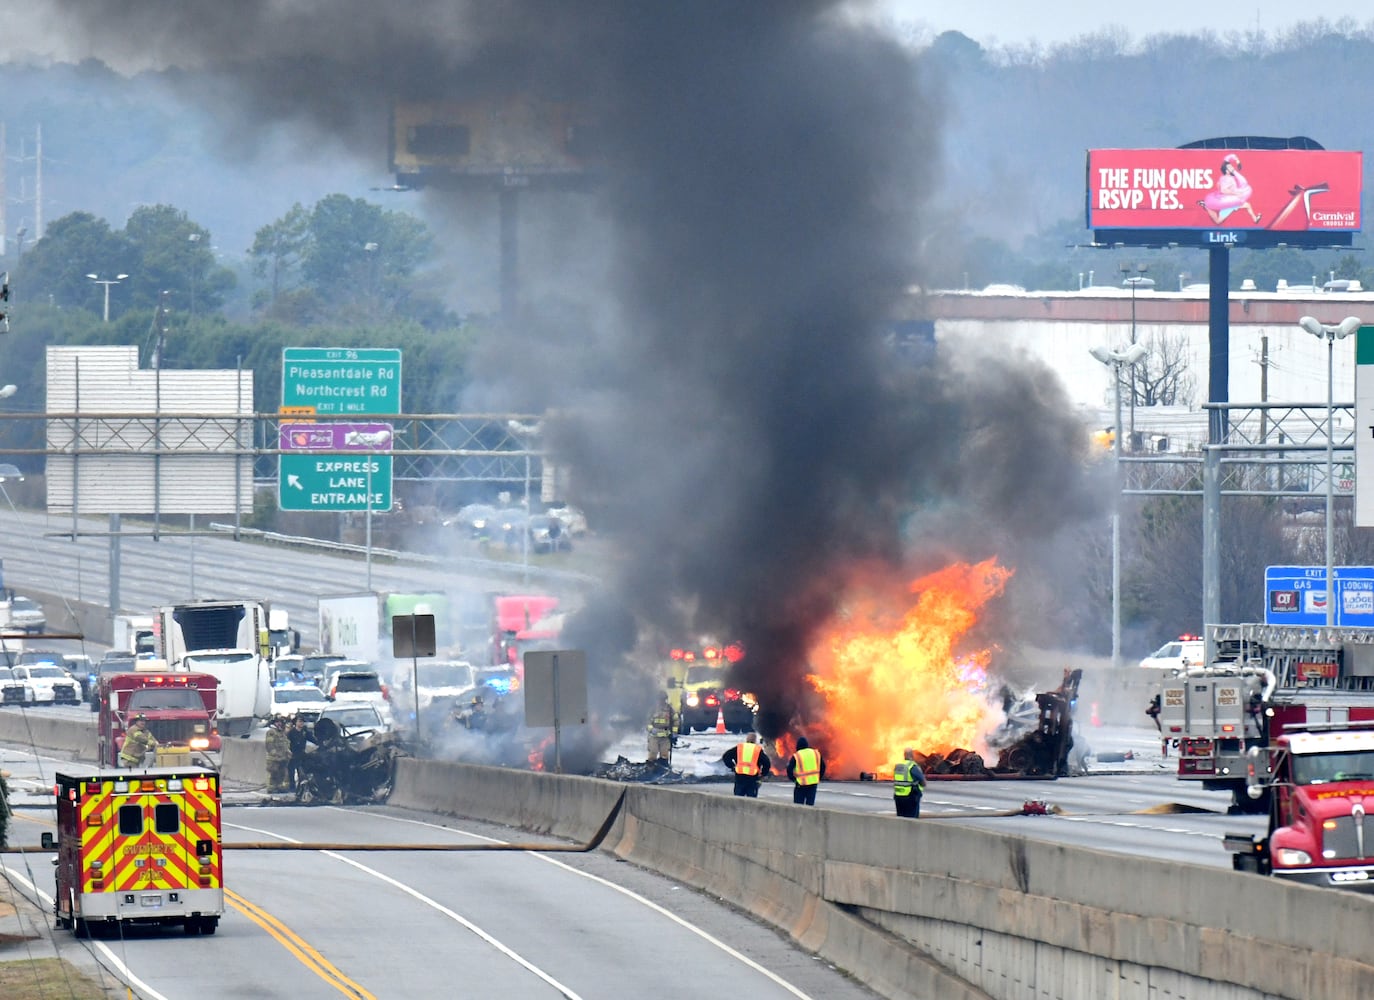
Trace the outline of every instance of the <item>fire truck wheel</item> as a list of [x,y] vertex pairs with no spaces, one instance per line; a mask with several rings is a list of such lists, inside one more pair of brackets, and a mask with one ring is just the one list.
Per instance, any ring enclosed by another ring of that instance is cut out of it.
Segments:
[[73,925],[73,929],[74,933],[77,938],[87,938],[91,937],[91,929],[88,923],[82,918],[75,918]]

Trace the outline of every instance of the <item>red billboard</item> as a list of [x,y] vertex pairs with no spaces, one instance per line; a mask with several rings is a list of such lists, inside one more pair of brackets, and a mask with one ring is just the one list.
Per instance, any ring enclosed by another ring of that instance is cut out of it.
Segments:
[[1362,159],[1361,152],[1288,149],[1166,149],[1090,149],[1087,162],[1087,225],[1093,229],[1134,230],[1264,230],[1276,232],[1355,232],[1361,229]]

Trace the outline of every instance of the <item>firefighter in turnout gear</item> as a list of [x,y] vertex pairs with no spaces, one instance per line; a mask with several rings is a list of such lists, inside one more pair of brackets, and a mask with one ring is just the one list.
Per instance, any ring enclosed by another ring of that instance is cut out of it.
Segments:
[[663,694],[648,724],[648,751],[647,762],[651,764],[660,763],[666,767],[671,762],[672,737],[675,727],[675,714],[669,702],[668,696]]
[[734,771],[734,796],[757,797],[762,778],[770,774],[771,768],[769,759],[758,742],[758,734],[750,733],[744,742],[728,749],[722,757],[722,761]]
[[158,749],[159,743],[148,729],[146,716],[138,715],[130,725],[119,754],[119,762],[122,767],[131,768],[141,767],[147,753]]
[[796,751],[787,766],[788,777],[794,781],[793,798],[794,803],[814,806],[818,784],[825,774],[825,765],[819,751],[811,747],[806,737],[802,736],[797,738]]
[[285,719],[279,716],[272,719],[266,733],[267,790],[269,794],[291,791],[288,776],[288,768],[291,758],[290,742],[285,730]]
[[896,813],[899,817],[919,818],[921,798],[925,787],[925,775],[920,766],[916,763],[914,750],[906,747],[903,761],[894,765],[893,790]]

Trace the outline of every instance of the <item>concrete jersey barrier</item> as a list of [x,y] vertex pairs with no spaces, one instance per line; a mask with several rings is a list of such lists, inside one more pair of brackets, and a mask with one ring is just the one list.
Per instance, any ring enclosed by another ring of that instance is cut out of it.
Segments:
[[[623,790],[626,804],[602,847],[628,860],[720,897],[791,935],[800,945],[849,972],[884,996],[1014,1000],[1033,995],[1073,998],[1182,996],[1222,1000],[1277,997],[1305,1000],[1374,996],[1368,937],[1374,900],[1362,895],[1286,884],[1259,876],[1074,848],[942,823],[792,806],[693,791],[429,760],[402,759],[390,805],[495,822],[575,841],[591,838]],[[93,758],[95,742],[90,722],[0,710],[0,740]],[[227,740],[223,757],[225,776],[260,784],[265,766],[262,741]]]
[[1073,998],[1182,996],[1223,1000],[1280,997],[1304,1000],[1374,996],[1367,930],[1374,915],[1374,900],[1356,894],[1289,885],[1258,876],[1055,845],[948,824],[818,809],[801,811],[791,806],[691,791],[434,761],[402,760],[390,804],[492,821],[575,840],[589,839],[624,788],[627,802],[604,846],[616,855],[711,893],[763,919],[886,996],[1018,1000],[1030,995]]

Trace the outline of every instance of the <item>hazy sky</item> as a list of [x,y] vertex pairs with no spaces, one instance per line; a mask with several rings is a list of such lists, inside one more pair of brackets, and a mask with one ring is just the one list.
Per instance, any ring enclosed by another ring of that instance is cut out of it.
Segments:
[[1134,39],[1160,33],[1190,33],[1209,30],[1222,34],[1234,31],[1280,31],[1300,22],[1322,19],[1335,22],[1347,17],[1364,26],[1374,19],[1374,8],[1365,0],[1321,0],[1309,6],[1286,0],[1236,0],[1230,3],[1208,3],[1197,0],[1154,0],[1147,4],[1102,3],[1098,0],[1056,0],[1034,3],[1023,0],[877,0],[877,6],[898,21],[923,22],[934,32],[958,30],[984,45],[1020,45],[1034,39],[1046,44],[1064,42],[1111,25],[1123,26]]

